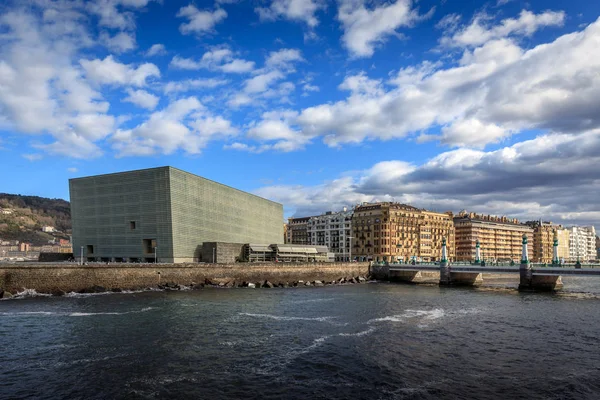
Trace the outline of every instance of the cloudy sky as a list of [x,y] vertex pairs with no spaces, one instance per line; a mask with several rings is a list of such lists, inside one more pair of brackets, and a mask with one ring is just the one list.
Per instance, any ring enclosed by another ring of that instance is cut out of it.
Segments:
[[0,7],[0,192],[29,194],[68,199],[68,178],[169,165],[284,203],[286,216],[306,216],[367,201],[392,200],[440,211],[464,209],[524,219],[547,219],[561,224],[600,224],[600,2],[585,0],[492,0],[488,1],[422,0],[371,1],[357,0],[221,0],[213,1],[137,0],[7,0]]

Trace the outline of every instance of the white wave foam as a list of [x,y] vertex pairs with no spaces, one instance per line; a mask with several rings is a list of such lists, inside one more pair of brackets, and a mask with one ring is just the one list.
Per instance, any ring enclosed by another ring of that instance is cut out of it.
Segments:
[[370,328],[364,331],[353,333],[339,333],[338,336],[347,337],[360,337],[368,335],[376,331],[376,328],[372,327],[370,327]]
[[22,299],[36,297],[50,297],[53,295],[44,293],[39,293],[34,289],[24,289],[23,291],[19,292],[18,292],[10,299]]
[[147,307],[140,310],[136,310],[123,312],[98,312],[94,313],[90,312],[56,312],[42,311],[20,312],[4,312],[0,313],[0,315],[7,316],[31,316],[35,315],[48,316],[58,316],[81,317],[87,316],[106,315],[121,315],[146,312],[155,309],[155,307]]
[[449,318],[458,316],[462,316],[470,314],[475,314],[483,311],[480,309],[463,309],[446,311],[442,309],[422,310],[407,309],[403,314],[387,316],[369,320],[366,324],[371,324],[381,322],[399,322],[416,321],[420,322],[417,326],[421,328],[428,326],[428,323],[443,318]]
[[331,320],[338,318],[333,316],[319,317],[302,317],[282,316],[267,314],[245,313],[239,313],[239,315],[243,315],[252,317],[263,318],[271,319],[281,321],[311,321],[328,322],[332,322]]

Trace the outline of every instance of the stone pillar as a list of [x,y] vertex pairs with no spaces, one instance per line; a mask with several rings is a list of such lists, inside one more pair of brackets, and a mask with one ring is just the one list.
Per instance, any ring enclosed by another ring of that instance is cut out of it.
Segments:
[[451,276],[450,267],[447,258],[446,238],[443,236],[442,243],[442,256],[440,262],[440,280],[439,285],[449,285],[452,283]]
[[480,244],[478,239],[476,242],[476,257],[475,262],[476,264],[480,264],[481,260],[480,259]]
[[525,235],[524,233],[522,243],[522,258],[519,271],[520,273],[520,279],[519,290],[528,290],[532,289],[532,279],[533,277],[532,272],[531,265],[528,258],[528,253],[527,244],[528,242],[526,233]]
[[558,238],[556,230],[554,233],[553,252],[553,263],[556,267],[557,266],[561,263],[560,262],[558,255]]

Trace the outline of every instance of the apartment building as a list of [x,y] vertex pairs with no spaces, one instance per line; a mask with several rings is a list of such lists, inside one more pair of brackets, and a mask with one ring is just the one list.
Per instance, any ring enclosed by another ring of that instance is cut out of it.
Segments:
[[569,260],[569,231],[564,228],[560,225],[555,225],[550,222],[545,222],[541,221],[527,221],[526,225],[530,226],[533,230],[533,251],[531,257],[532,262],[547,263],[552,263],[554,260],[554,239],[558,239],[558,259],[562,262]]
[[463,210],[453,220],[456,233],[456,261],[475,261],[476,241],[479,240],[480,246],[481,259],[485,261],[511,261],[519,262],[522,254],[522,236],[527,234],[529,254],[533,254],[533,227],[522,224],[516,219],[471,213]]
[[287,239],[286,243],[291,244],[310,244],[310,239],[308,235],[308,224],[311,217],[302,217],[300,218],[288,218],[287,231]]
[[359,260],[388,261],[437,261],[441,260],[442,244],[442,238],[446,236],[447,242],[448,258],[453,261],[455,255],[454,244],[454,227],[452,221],[452,213],[440,213],[419,209],[409,205],[390,202],[365,203],[355,208],[352,218],[352,255]]
[[310,217],[307,226],[307,233],[310,244],[316,246],[327,246],[330,252],[335,253],[335,261],[349,261],[350,259],[352,250],[350,246],[352,212],[345,207],[341,212],[333,212],[329,211],[321,215]]
[[578,260],[583,261],[581,262],[596,260],[597,256],[595,241],[596,243],[596,234],[594,226],[589,226],[579,227],[576,226],[568,228],[570,241],[569,260],[574,262]]

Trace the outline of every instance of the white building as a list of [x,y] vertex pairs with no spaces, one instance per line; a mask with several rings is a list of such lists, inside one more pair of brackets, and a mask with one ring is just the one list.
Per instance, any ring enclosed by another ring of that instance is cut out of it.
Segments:
[[51,233],[55,231],[54,227],[50,226],[44,226],[43,228],[42,226],[42,231],[47,233]]
[[12,209],[0,208],[0,213],[1,213],[5,215],[10,215],[14,212],[13,211]]
[[578,258],[582,262],[594,260],[597,258],[597,253],[595,244],[596,234],[594,226],[588,226],[584,227],[574,227],[568,228],[569,232],[570,244],[569,253],[571,261],[577,261]]
[[327,246],[331,252],[335,254],[335,261],[349,261],[351,254],[351,220],[353,212],[344,207],[343,211],[337,212],[327,212],[321,215],[310,217],[307,228],[308,237],[310,245],[320,245]]

